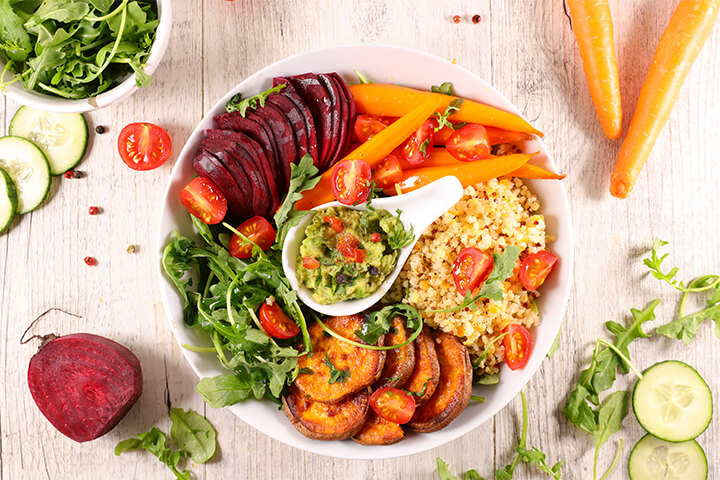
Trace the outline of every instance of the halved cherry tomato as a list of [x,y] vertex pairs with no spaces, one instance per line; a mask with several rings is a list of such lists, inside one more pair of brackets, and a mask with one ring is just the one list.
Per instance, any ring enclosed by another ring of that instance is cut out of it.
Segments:
[[351,205],[366,202],[370,192],[371,168],[368,163],[360,159],[353,159],[351,160],[344,160],[335,165],[333,170],[331,182],[333,194],[338,201],[345,205]]
[[383,118],[375,115],[361,114],[356,117],[354,131],[357,138],[362,144],[381,131],[388,127],[388,123]]
[[482,125],[476,124],[469,124],[453,133],[448,140],[446,144],[447,151],[455,158],[462,161],[474,161],[489,158],[491,155],[491,147],[487,131]]
[[452,269],[454,281],[457,289],[461,295],[465,295],[467,291],[472,291],[479,287],[488,277],[494,268],[494,262],[492,256],[474,247],[463,249],[457,257],[453,265]]
[[[264,251],[268,249],[275,241],[276,233],[271,224],[264,218],[260,216],[255,216],[242,223],[237,229],[242,234],[257,245]],[[244,241],[240,236],[234,234],[231,239],[229,249],[231,255],[241,259],[246,259],[252,256],[253,245]]]
[[355,236],[350,233],[345,233],[345,234],[338,236],[338,240],[336,244],[336,247],[341,254],[346,257],[352,255],[354,250],[356,249],[359,244],[358,240]]
[[172,155],[172,144],[168,133],[160,127],[149,123],[130,123],[121,130],[118,139],[118,149],[123,162],[132,169],[141,171],[154,169],[162,165]]
[[355,248],[350,255],[346,256],[346,261],[349,263],[364,263],[366,258],[364,249]]
[[226,199],[218,187],[211,181],[202,177],[196,177],[187,184],[180,193],[180,201],[191,214],[206,224],[216,224],[221,222],[227,213],[228,208]]
[[424,162],[429,155],[434,145],[434,139],[435,129],[438,125],[437,121],[432,117],[424,122],[408,140],[406,140],[402,147],[402,155],[409,164],[414,165],[418,165]]
[[504,331],[509,333],[503,337],[503,344],[505,352],[505,360],[508,366],[512,370],[516,370],[524,367],[529,359],[532,347],[532,342],[528,330],[524,326],[517,324],[509,324]]
[[403,390],[391,387],[385,387],[374,391],[370,397],[370,405],[377,415],[391,422],[399,424],[404,424],[411,420],[416,408],[415,398]]
[[556,255],[547,251],[540,251],[526,257],[521,263],[518,274],[521,282],[526,289],[530,291],[538,289],[542,285],[558,259]]
[[312,257],[304,257],[302,260],[302,266],[309,270],[313,270],[318,268],[320,267],[320,263],[316,258]]
[[382,237],[381,234],[376,232],[371,235],[371,240],[373,243],[377,243],[381,241]]
[[335,232],[339,233],[343,231],[344,227],[343,223],[342,222],[339,218],[331,216],[325,215],[323,218],[323,222],[328,223],[329,223],[331,227]]
[[396,155],[391,153],[377,166],[373,173],[373,180],[378,188],[385,188],[390,187],[401,180],[403,172],[399,160]]
[[276,302],[269,298],[260,306],[259,317],[260,323],[267,334],[274,338],[283,339],[288,339],[293,337],[300,332],[300,328],[287,316]]

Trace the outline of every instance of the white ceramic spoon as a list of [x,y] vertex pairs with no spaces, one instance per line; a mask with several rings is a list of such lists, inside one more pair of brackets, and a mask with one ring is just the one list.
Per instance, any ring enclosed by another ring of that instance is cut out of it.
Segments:
[[[320,313],[331,316],[351,315],[367,309],[379,301],[391,287],[408,258],[415,244],[426,228],[463,197],[463,188],[459,180],[452,175],[440,179],[424,187],[406,194],[371,201],[374,208],[387,210],[394,214],[398,208],[402,213],[400,218],[406,228],[412,227],[415,235],[414,241],[400,250],[395,268],[373,295],[360,299],[348,300],[329,305],[317,303],[313,298],[311,291],[299,283],[296,274],[296,261],[300,254],[300,246],[305,236],[305,230],[311,221],[312,215],[305,216],[297,226],[289,230],[284,243],[282,253],[282,263],[284,272],[292,288],[298,292],[299,299],[309,307]],[[362,211],[366,210],[365,203],[354,207],[342,205],[338,202],[331,202],[314,208],[315,210],[338,206]]]

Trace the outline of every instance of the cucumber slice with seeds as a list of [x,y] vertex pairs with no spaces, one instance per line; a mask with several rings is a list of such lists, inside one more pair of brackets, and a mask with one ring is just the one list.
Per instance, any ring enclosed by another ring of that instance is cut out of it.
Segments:
[[656,364],[646,370],[634,389],[632,402],[635,416],[644,429],[656,437],[671,442],[682,442],[694,439],[707,428],[712,418],[713,412],[712,394],[707,384],[695,369],[680,361],[664,361]]
[[628,473],[631,480],[706,480],[708,475],[708,465],[705,453],[701,446],[694,440],[678,443],[666,442],[649,434],[640,439],[631,452],[628,463]]
[[10,136],[0,138],[0,168],[4,169],[12,180],[17,191],[17,214],[24,214],[37,208],[45,199],[50,191],[51,183],[51,178],[49,163],[44,153],[33,143],[23,138]]
[[82,114],[71,114],[46,112],[23,105],[15,114],[10,123],[9,134],[27,139],[36,144],[46,155],[51,168],[52,175],[59,175],[75,167],[83,158],[87,149],[88,137],[88,129],[86,121]]
[[4,233],[8,229],[16,214],[18,204],[16,188],[10,176],[0,167],[0,235]]

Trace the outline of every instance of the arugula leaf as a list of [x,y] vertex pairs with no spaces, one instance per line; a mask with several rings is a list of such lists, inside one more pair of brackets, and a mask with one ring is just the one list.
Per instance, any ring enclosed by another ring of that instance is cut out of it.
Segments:
[[32,51],[32,47],[30,37],[24,27],[22,18],[14,11],[10,0],[0,0],[0,50],[4,51],[6,57],[16,62],[24,62],[28,57]]
[[380,222],[380,226],[388,234],[388,245],[393,249],[400,249],[412,243],[415,239],[414,230],[412,226],[408,229],[406,229],[400,218],[402,213],[402,211],[398,209],[395,216],[383,218]]
[[674,278],[678,271],[678,267],[673,268],[667,272],[662,272],[662,262],[668,257],[669,253],[666,253],[660,257],[658,257],[658,250],[669,243],[659,239],[655,239],[652,247],[651,254],[649,258],[644,259],[643,263],[649,268],[653,277],[667,283],[675,288],[682,290],[683,288],[682,281],[678,286],[676,280]]
[[495,385],[499,383],[499,376],[500,376],[499,372],[493,373],[495,374],[486,373],[475,378],[474,383],[478,385]]
[[452,474],[449,470],[448,464],[439,457],[436,458],[437,472],[441,480],[458,480],[456,476]]
[[478,357],[473,364],[473,369],[477,369],[487,357],[490,347],[494,344],[500,341],[504,337],[510,333],[506,331],[495,337],[491,340],[483,351]]
[[480,476],[478,472],[477,471],[473,469],[473,470],[466,471],[463,477],[463,480],[484,480],[484,478]]
[[542,452],[535,447],[531,447],[529,450],[518,446],[517,451],[522,461],[526,463],[533,464],[542,472],[546,473],[555,479],[561,479],[561,470],[564,465],[564,461],[560,461],[556,463],[551,467],[546,463],[546,454]]
[[310,213],[307,211],[299,211],[295,209],[296,202],[302,198],[302,192],[314,188],[321,178],[317,175],[319,171],[314,165],[313,160],[311,155],[305,154],[297,164],[291,164],[291,177],[288,192],[282,204],[274,216],[277,231],[276,242],[272,249],[281,250],[286,236],[289,229],[297,225],[306,214]]
[[115,455],[120,456],[122,453],[135,451],[143,449],[154,455],[172,471],[177,479],[186,480],[190,480],[190,472],[187,470],[179,470],[178,464],[182,458],[188,457],[186,453],[182,451],[173,451],[167,446],[165,434],[156,428],[152,428],[151,431],[139,434],[137,437],[124,440],[118,443],[114,450]]
[[434,129],[435,132],[437,132],[446,126],[452,128],[452,124],[448,121],[448,117],[452,114],[460,109],[463,103],[463,99],[457,98],[449,103],[445,111],[442,115],[436,112],[432,116],[436,117],[438,125]]
[[[206,403],[213,408],[220,408],[238,403],[249,398],[252,393],[253,381],[249,376],[231,375],[221,375],[214,377],[201,379],[196,389]],[[259,397],[262,398],[263,391]]]
[[245,99],[242,98],[242,93],[239,93],[233,96],[226,104],[225,108],[228,113],[233,112],[239,112],[241,116],[245,117],[247,109],[253,110],[264,106],[267,99],[271,94],[278,92],[285,88],[287,84],[281,84]]
[[357,76],[358,80],[361,84],[370,84],[375,83],[372,81],[362,73],[357,70],[354,70],[355,75]]
[[445,95],[454,96],[453,84],[450,82],[444,82],[439,85],[431,85],[431,92],[445,94]]
[[413,330],[421,328],[423,322],[419,313],[413,306],[400,303],[399,304],[389,305],[370,313],[359,330],[355,330],[355,335],[369,345],[373,345],[377,343],[380,337],[390,332],[392,327],[392,320],[399,315],[406,318],[406,327]]
[[326,352],[323,362],[329,369],[330,377],[328,381],[329,384],[340,383],[344,383],[351,377],[351,373],[349,369],[340,370],[336,368],[329,358],[328,354]]
[[[715,322],[715,331],[718,338],[720,338],[720,284],[719,277],[715,275],[706,275],[693,280],[689,283],[681,298],[678,310],[679,318],[665,325],[658,327],[657,332],[669,338],[674,338],[681,341],[687,346],[696,336],[699,329],[700,325],[704,320],[709,319]],[[693,314],[685,315],[685,308],[688,297],[691,293],[704,292],[709,288],[715,289],[707,301],[707,307]]]
[[216,449],[216,432],[210,423],[202,416],[191,410],[185,410],[173,407],[170,412],[169,416],[172,423],[171,430],[171,436],[181,451],[187,452],[195,463],[204,463],[211,459],[215,453]]
[[622,428],[622,422],[628,413],[630,402],[630,392],[621,390],[615,392],[607,397],[600,407],[599,412],[597,429],[592,432],[595,441],[596,455],[600,448],[608,441],[609,437],[618,431]]
[[426,310],[425,313],[430,314],[447,313],[462,310],[466,308],[477,309],[476,302],[482,298],[486,298],[498,301],[502,300],[503,292],[501,284],[511,276],[519,258],[520,248],[515,246],[506,246],[504,250],[501,254],[493,253],[494,266],[489,276],[481,288],[474,295],[469,291],[467,291],[462,303],[456,306],[443,309],[434,309]]
[[430,145],[430,138],[426,138],[420,146],[418,150],[422,153],[423,157],[427,157],[427,149]]

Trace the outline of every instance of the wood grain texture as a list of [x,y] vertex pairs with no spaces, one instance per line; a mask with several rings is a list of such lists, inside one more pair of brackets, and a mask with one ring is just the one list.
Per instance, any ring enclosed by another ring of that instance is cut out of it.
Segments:
[[[720,180],[715,148],[720,139],[715,123],[720,104],[720,28],[715,29],[687,79],[675,109],[631,197],[623,202],[608,196],[609,175],[620,145],[604,137],[593,109],[572,31],[561,1],[481,0],[470,1],[324,0],[176,0],[172,43],[150,87],[113,107],[87,115],[92,125],[108,125],[108,135],[94,135],[89,155],[80,167],[88,177],[76,180],[56,179],[51,199],[44,207],[16,221],[10,233],[0,238],[0,479],[170,478],[170,473],[149,454],[131,453],[116,458],[111,451],[119,440],[157,426],[168,432],[167,401],[205,413],[218,430],[219,453],[209,465],[189,465],[199,478],[284,479],[436,479],[434,457],[441,456],[457,474],[474,467],[485,477],[511,460],[519,428],[519,398],[474,432],[430,452],[400,459],[367,462],[332,459],[295,450],[252,429],[227,411],[207,409],[193,389],[197,380],[168,329],[156,284],[157,266],[153,251],[159,206],[171,164],[152,172],[131,172],[118,160],[114,145],[120,128],[131,121],[152,121],[169,129],[177,153],[200,117],[228,90],[254,71],[287,56],[314,48],[360,42],[377,42],[412,47],[452,59],[491,82],[547,134],[545,143],[563,172],[572,207],[576,248],[575,281],[559,352],[545,363],[526,388],[530,404],[529,444],[546,451],[550,461],[566,460],[564,479],[586,479],[591,477],[593,440],[566,421],[560,410],[597,337],[608,337],[602,323],[627,318],[630,307],[640,307],[661,296],[656,325],[672,320],[678,298],[672,290],[646,275],[641,261],[655,236],[672,242],[671,259],[683,278],[720,271],[720,225],[717,210],[717,190]],[[145,371],[143,397],[116,429],[93,443],[78,445],[55,431],[34,406],[25,383],[26,368],[35,348],[17,343],[30,320],[53,305],[83,316],[83,320],[53,313],[35,327],[34,333],[87,331],[111,337],[137,352]],[[674,8],[676,0],[612,0],[626,129],[656,43]],[[706,324],[690,347],[658,336],[631,346],[632,357],[642,369],[662,359],[680,359],[695,366],[720,396],[720,343]],[[610,462],[616,442],[623,437],[626,446],[619,467],[610,478],[624,479],[627,455],[643,431],[631,415],[601,454],[601,470]],[[699,440],[708,453],[711,472],[720,472],[720,423],[716,420]],[[0,102],[0,125],[4,133],[17,105],[3,96]],[[535,469],[521,464],[515,479],[542,478]],[[88,254],[96,257],[99,265],[90,269],[81,261]],[[87,215],[90,204],[103,208],[101,216]],[[632,388],[630,375],[620,378],[617,386]],[[126,245],[137,244],[138,252],[130,256]],[[478,25],[469,20],[477,13],[483,18]],[[455,14],[463,16],[460,25],[450,21]]]

